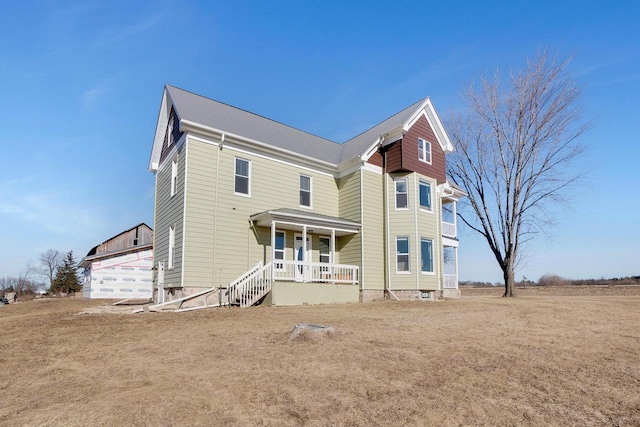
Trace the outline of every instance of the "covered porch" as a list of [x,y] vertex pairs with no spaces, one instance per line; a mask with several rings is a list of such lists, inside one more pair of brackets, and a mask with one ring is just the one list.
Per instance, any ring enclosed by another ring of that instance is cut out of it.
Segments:
[[[270,277],[271,282],[287,282],[356,285],[360,282],[360,266],[354,263],[340,263],[336,262],[340,257],[339,246],[345,249],[360,231],[362,224],[346,219],[293,209],[276,209],[252,215],[250,219],[255,227],[264,227],[270,229],[271,267]],[[351,254],[351,260],[358,262]]]

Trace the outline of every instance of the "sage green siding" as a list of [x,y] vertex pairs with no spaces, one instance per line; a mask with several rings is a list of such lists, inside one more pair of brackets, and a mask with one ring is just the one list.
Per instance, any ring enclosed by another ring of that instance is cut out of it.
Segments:
[[[175,153],[165,159],[156,173],[155,221],[154,228],[154,261],[157,266],[160,261],[165,263],[164,283],[164,287],[180,287],[182,280],[182,256],[184,199],[185,193],[185,165],[186,153],[185,146],[183,143]],[[173,268],[168,268],[169,238],[169,229],[173,225],[175,229],[175,241],[174,264]],[[171,185],[172,161],[177,157],[177,178],[176,193],[171,197]]]
[[[439,202],[437,194],[437,183],[432,179],[413,172],[400,174],[390,174],[387,180],[387,201],[389,208],[389,240],[388,245],[390,257],[390,289],[395,290],[439,290],[441,271],[441,240],[439,223],[440,219]],[[409,237],[409,255],[410,273],[397,272],[396,242],[396,237]],[[433,245],[433,253],[434,273],[421,273],[421,264],[420,243],[422,238],[432,239]],[[408,209],[396,209],[395,202],[395,181],[399,178],[407,178]],[[419,204],[419,180],[431,182],[431,190],[432,210],[429,212],[421,210]]]
[[362,170],[363,190],[363,212],[362,229],[364,245],[364,262],[365,266],[362,270],[364,289],[377,290],[384,290],[386,277],[385,276],[385,257],[384,244],[385,240],[384,229],[384,198],[383,194],[384,184],[383,175],[370,171]]
[[217,149],[214,145],[188,138],[187,143],[187,190],[185,222],[184,256],[184,282],[191,286],[214,287],[214,241],[216,170]]
[[[265,227],[253,227],[249,220],[251,215],[261,212],[285,207],[334,216],[339,214],[338,191],[334,177],[226,147],[221,148],[189,137],[187,141],[189,154],[186,216],[187,232],[185,245],[188,261],[183,287],[196,287],[225,286],[260,261],[271,262],[271,230]],[[250,196],[235,194],[235,157],[250,161]],[[299,180],[300,174],[312,177],[312,208],[299,207]],[[286,259],[293,259],[294,231],[286,230]],[[318,235],[310,235],[313,250],[311,260],[318,260]]]
[[[339,209],[338,216],[345,219],[360,222],[361,207],[360,202],[360,170],[340,178],[336,180],[337,186],[339,190]],[[359,234],[350,234],[336,239],[337,263],[361,266],[361,239]]]

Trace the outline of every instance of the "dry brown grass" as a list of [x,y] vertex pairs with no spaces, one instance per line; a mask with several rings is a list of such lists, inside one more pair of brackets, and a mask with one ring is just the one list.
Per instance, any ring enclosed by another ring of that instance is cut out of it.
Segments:
[[[312,425],[640,425],[640,289],[627,287],[625,294],[557,296],[523,291],[520,298],[506,300],[496,296],[477,296],[437,303],[380,302],[368,304],[285,308],[215,309],[184,313],[102,314],[78,314],[82,310],[105,302],[78,300],[32,301],[0,308],[0,327],[4,333],[0,355],[1,425],[119,425]],[[295,323],[311,323],[336,327],[336,333],[317,339],[288,340]]]

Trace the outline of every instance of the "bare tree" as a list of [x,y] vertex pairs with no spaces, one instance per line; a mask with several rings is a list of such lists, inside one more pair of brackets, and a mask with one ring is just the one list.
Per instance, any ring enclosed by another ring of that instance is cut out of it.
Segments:
[[47,277],[49,281],[49,288],[53,283],[53,282],[57,268],[62,264],[64,254],[57,250],[53,249],[50,249],[45,252],[41,253],[39,258],[40,262],[40,267],[39,273],[42,275]]
[[36,272],[36,268],[32,265],[31,261],[28,261],[24,269],[21,271],[16,279],[14,290],[17,295],[33,291],[33,283],[30,278]]
[[515,268],[522,254],[522,246],[545,228],[551,217],[549,207],[555,203],[564,201],[565,190],[581,176],[571,170],[571,164],[583,150],[577,138],[585,132],[584,116],[579,104],[582,89],[566,71],[571,59],[562,60],[549,56],[545,51],[540,53],[520,71],[511,72],[506,87],[502,84],[498,73],[491,79],[483,77],[479,90],[472,84],[463,95],[469,106],[469,112],[455,116],[449,128],[457,150],[448,160],[448,174],[454,182],[465,189],[469,195],[459,214],[462,221],[485,238],[503,273],[505,288],[504,296],[514,296]]

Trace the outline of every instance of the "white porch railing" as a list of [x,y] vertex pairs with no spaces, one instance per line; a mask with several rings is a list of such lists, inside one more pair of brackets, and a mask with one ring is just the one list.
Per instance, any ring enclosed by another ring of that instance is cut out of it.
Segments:
[[444,289],[457,289],[458,287],[458,276],[456,275],[445,274],[444,277]]
[[273,260],[273,281],[288,281],[345,284],[357,284],[359,281],[359,266],[314,262],[308,262],[285,260]]
[[452,237],[456,237],[456,224],[451,223],[442,221],[442,232],[444,236]]
[[242,307],[247,307],[252,305],[269,292],[271,288],[270,272],[271,263],[264,265],[259,261],[254,267],[228,285],[228,296],[229,304],[238,304]]

